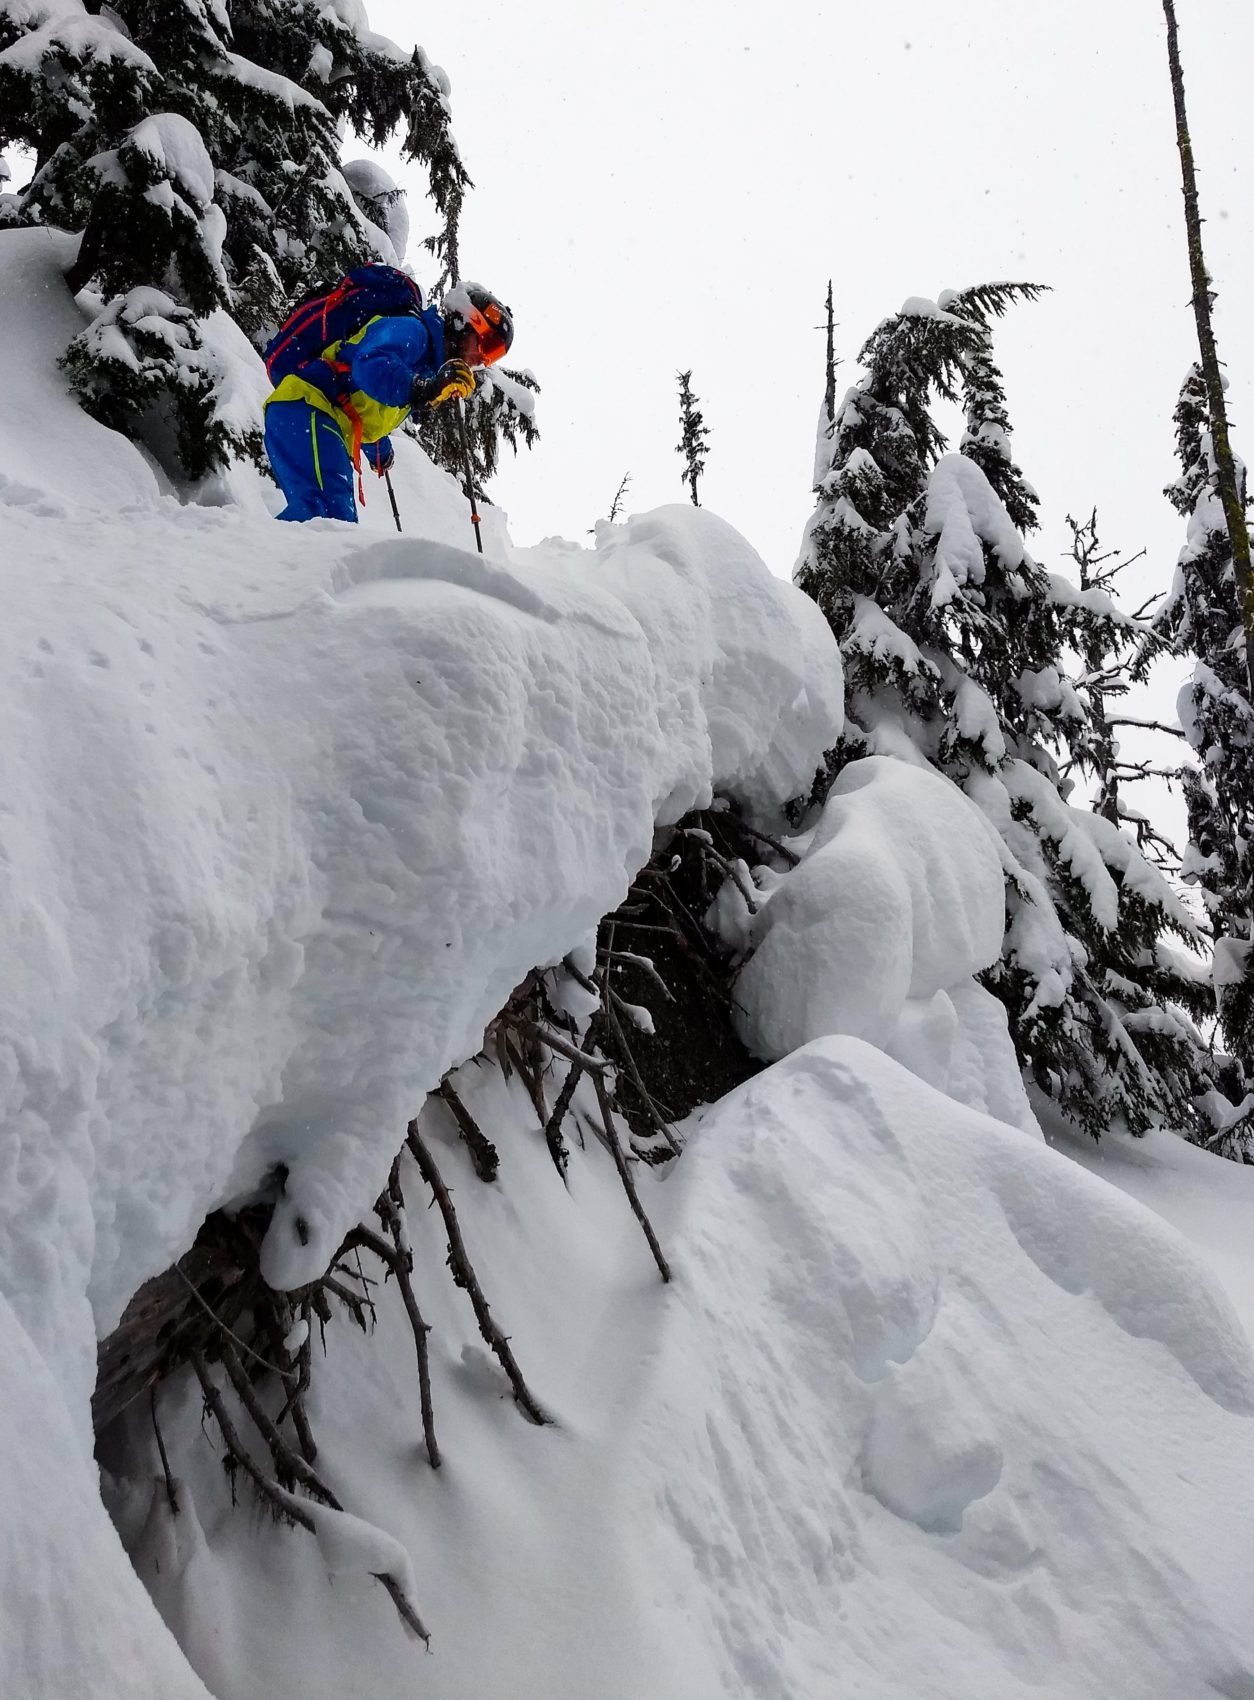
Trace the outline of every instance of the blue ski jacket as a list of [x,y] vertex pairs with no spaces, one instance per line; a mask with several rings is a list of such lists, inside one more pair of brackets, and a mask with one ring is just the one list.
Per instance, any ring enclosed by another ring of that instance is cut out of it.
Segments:
[[386,459],[388,434],[409,415],[411,390],[416,379],[432,377],[445,360],[443,321],[437,309],[428,307],[419,315],[376,317],[351,336],[328,346],[320,355],[284,378],[267,399],[265,406],[277,401],[302,401],[333,418],[343,435],[355,465],[359,466],[362,445],[376,445]]

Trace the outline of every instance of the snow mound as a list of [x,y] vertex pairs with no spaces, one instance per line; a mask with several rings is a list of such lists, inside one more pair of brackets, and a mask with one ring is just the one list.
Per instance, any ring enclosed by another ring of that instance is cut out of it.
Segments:
[[426,1132],[467,1211],[472,1255],[531,1380],[562,1427],[539,1431],[517,1417],[484,1359],[468,1309],[442,1272],[443,1241],[415,1216],[416,1282],[430,1304],[437,1423],[448,1442],[439,1479],[418,1459],[411,1350],[400,1305],[381,1305],[378,1337],[339,1327],[318,1377],[317,1433],[348,1494],[413,1553],[416,1593],[434,1637],[422,1667],[368,1588],[331,1587],[314,1543],[231,1514],[214,1450],[198,1444],[199,1400],[164,1390],[166,1437],[191,1466],[184,1513],[171,1525],[160,1484],[136,1479],[117,1508],[138,1570],[218,1700],[332,1700],[351,1692],[408,1693],[422,1679],[444,1700],[543,1694],[555,1700],[822,1700],[851,1694],[870,1700],[1205,1700],[1248,1693],[1254,1674],[1248,1522],[1254,1509],[1254,1362],[1234,1316],[1175,1233],[1040,1143],[952,1102],[861,1040],[834,1037],[789,1056],[698,1118],[679,1168],[647,1201],[675,1265],[675,1286],[659,1288],[603,1152],[573,1151],[569,1194],[555,1178],[521,1086],[472,1068],[458,1080],[476,1116],[500,1133],[501,1183],[482,1189],[432,1106]]
[[[630,555],[558,548],[515,554],[497,510],[485,525],[487,558],[474,554],[463,495],[410,444],[401,443],[395,482],[409,529],[397,539],[385,503],[370,502],[364,527],[273,525],[260,490],[240,475],[243,505],[185,508],[169,498],[139,449],[89,420],[68,395],[56,359],[85,321],[63,282],[73,240],[38,230],[0,237],[0,323],[16,366],[0,398],[0,517],[8,573],[0,671],[0,954],[0,1300],[46,1368],[51,1453],[77,1439],[55,1474],[78,1513],[12,1530],[68,1588],[96,1562],[107,1531],[89,1483],[95,1350],[135,1290],[187,1248],[206,1212],[287,1174],[264,1261],[275,1284],[305,1281],[378,1193],[407,1120],[448,1067],[478,1050],[485,1025],[526,972],[580,944],[650,854],[655,826],[709,800],[716,784],[773,805],[803,788],[840,725],[841,685],[835,647],[816,611],[720,522],[680,507],[640,521]],[[103,1593],[84,1584],[63,1639],[105,1670],[153,1632],[150,1607],[133,1593],[128,1622],[106,1631],[131,1586],[121,1569]],[[0,1692],[71,1693],[50,1663],[15,1676],[5,1644]],[[181,1692],[159,1678],[165,1656],[152,1656],[152,1694]],[[247,349],[239,355],[241,410],[250,406]],[[678,647],[655,596],[691,641]]]
[[404,192],[386,170],[375,160],[362,159],[345,162],[342,173],[360,210],[374,228],[381,258],[385,263],[400,265],[405,260],[410,230],[410,216]]
[[1036,1130],[1010,1043],[1003,1006],[973,982],[972,976],[998,959],[1004,926],[1004,880],[996,837],[986,820],[957,787],[933,771],[882,755],[852,763],[840,773],[800,866],[777,884],[764,903],[751,931],[751,955],[737,982],[742,1034],[755,1054],[777,1059],[823,1035],[849,1033],[899,1057],[920,1077],[962,1101],[1021,1127]]
[[843,686],[830,629],[816,605],[806,596],[780,598],[780,581],[765,573],[756,551],[725,522],[702,510],[678,504],[630,518],[625,526],[597,526],[597,564],[648,636],[651,650],[658,656],[659,713],[691,724],[691,704],[702,702],[711,763],[715,774],[736,774],[736,791],[747,802],[770,812],[784,799],[809,791],[817,765],[812,728],[823,725],[829,748],[843,728]]
[[6,381],[0,388],[0,517],[7,508],[24,507],[37,519],[65,518],[70,508],[125,512],[156,501],[158,481],[133,446],[83,413],[55,362],[91,319],[76,306],[63,277],[78,252],[76,238],[41,229],[0,232],[0,337],[6,352]]
[[[125,1694],[129,1700],[211,1700],[125,1563],[101,1499],[90,1447],[83,1447],[81,1412],[69,1410],[55,1374],[18,1322],[6,1297],[0,1295],[0,1470],[4,1483],[4,1512],[0,1520],[0,1692],[14,1700],[104,1700]],[[13,1155],[8,1131],[0,1148],[7,1166]]]
[[[709,801],[713,785],[802,789],[839,719],[834,644],[823,689],[799,670],[817,643],[807,604],[718,523],[676,508],[657,521],[675,564],[656,558],[654,585],[698,647],[656,646],[633,611],[644,599],[620,567],[530,560],[525,574],[446,544],[360,542],[347,527],[264,529],[233,510],[162,512],[92,526],[90,556],[67,563],[61,529],[29,525],[10,589],[4,674],[3,841],[12,879],[0,916],[11,971],[0,994],[7,1116],[39,1158],[48,1205],[32,1214],[30,1187],[11,1187],[0,1205],[0,1285],[25,1294],[28,1325],[57,1333],[55,1293],[79,1303],[84,1256],[97,1326],[107,1332],[133,1290],[186,1245],[206,1210],[257,1185],[279,1163],[290,1172],[265,1259],[268,1276],[282,1286],[308,1280],[380,1184],[408,1115],[447,1068],[477,1050],[485,1024],[528,970],[579,943],[648,857],[655,824]],[[717,577],[726,551],[737,585],[760,575],[753,625],[723,617],[736,601]],[[33,1294],[23,1271],[33,1237],[49,1239],[49,1276]],[[84,1403],[92,1377],[89,1337],[74,1329],[82,1353],[73,1391]]]
[[821,1040],[776,1065],[709,1112],[677,1178],[687,1222],[680,1301],[658,1355],[643,1428],[668,1440],[652,1463],[656,1502],[667,1509],[688,1582],[672,1579],[725,1659],[722,1695],[872,1695],[877,1700],[1197,1696],[1251,1692],[1254,1652],[1247,1609],[1254,1572],[1247,1532],[1254,1501],[1254,1360],[1236,1318],[1177,1235],[1040,1144],[952,1103],[858,1039]]

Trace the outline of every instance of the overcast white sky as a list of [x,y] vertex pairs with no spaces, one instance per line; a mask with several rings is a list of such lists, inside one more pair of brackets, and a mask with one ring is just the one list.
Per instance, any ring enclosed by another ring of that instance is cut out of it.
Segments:
[[[1037,553],[1055,559],[1067,510],[1099,504],[1109,540],[1153,552],[1145,582],[1167,583],[1182,528],[1158,492],[1172,471],[1171,407],[1194,346],[1162,11],[1156,0],[879,0],[785,0],[770,8],[740,0],[643,0],[596,8],[576,0],[479,0],[468,10],[414,9],[408,0],[369,0],[372,24],[408,45],[416,38],[451,75],[455,130],[475,184],[464,221],[463,266],[513,304],[519,329],[514,356],[540,378],[543,445],[503,474],[496,489],[521,543],[552,533],[578,537],[605,511],[625,470],[637,508],[682,498],[674,372],[691,365],[713,440],[701,499],[744,531],[778,573],[790,571],[811,502],[809,479],[823,374],[822,297],[833,276],[847,382],[864,336],[905,298],[987,278],[1022,277],[1053,285],[1053,296],[1017,310],[1000,335],[1021,464],[1041,493],[1046,525]],[[1245,0],[1178,0],[1212,269],[1219,287],[1221,352],[1231,365],[1238,444],[1254,404],[1254,337],[1245,303],[1254,216],[1254,112],[1245,71],[1254,60],[1254,11]]]
[[[853,381],[863,338],[907,297],[997,277],[1042,281],[1055,293],[1014,311],[999,335],[1020,464],[1043,498],[1037,558],[1058,569],[1067,513],[1099,507],[1105,541],[1149,554],[1128,581],[1136,600],[1168,586],[1184,527],[1160,494],[1174,470],[1171,409],[1195,345],[1162,11],[1156,0],[803,0],[637,0],[596,8],[581,0],[477,0],[472,9],[415,11],[408,0],[368,0],[372,25],[408,45],[416,38],[450,74],[455,130],[475,186],[463,222],[463,268],[513,305],[519,330],[513,356],[540,379],[542,446],[505,468],[494,489],[521,544],[553,533],[581,539],[630,470],[629,509],[683,499],[675,371],[690,366],[712,439],[701,501],[737,525],[779,574],[790,574],[809,511],[814,432],[823,385],[822,303],[829,274],[834,279],[842,385]],[[1250,0],[1177,0],[1222,356],[1228,362],[1237,447],[1248,453],[1254,410],[1254,316],[1248,304],[1254,224],[1254,104],[1247,93],[1254,29]],[[1180,668],[1166,668],[1153,690],[1154,711],[1170,713]],[[416,234],[429,227],[411,196]]]

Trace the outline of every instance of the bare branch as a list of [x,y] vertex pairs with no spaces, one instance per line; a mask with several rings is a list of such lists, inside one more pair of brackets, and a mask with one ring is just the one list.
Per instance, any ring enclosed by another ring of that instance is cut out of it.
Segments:
[[695,839],[701,846],[702,855],[711,859],[738,888],[750,913],[756,915],[758,911],[757,895],[747,879],[739,862],[724,855],[711,842],[707,833],[698,829],[684,829],[684,836]]
[[577,1062],[572,1064],[560,1091],[552,1113],[544,1127],[544,1137],[552,1160],[565,1184],[569,1153],[561,1134],[561,1126],[579,1080],[584,1072],[582,1065]]
[[594,981],[590,978],[576,965],[571,956],[567,955],[563,960],[563,966],[566,972],[588,993],[595,996],[599,996],[599,991]]
[[210,1375],[204,1357],[197,1348],[191,1347],[187,1355],[200,1383],[205,1403],[217,1423],[232,1463],[243,1468],[253,1481],[261,1497],[279,1517],[292,1521],[311,1532],[315,1531],[314,1519],[295,1497],[285,1492],[265,1474],[240,1439],[219,1392]]
[[602,963],[611,967],[620,964],[626,964],[636,968],[650,978],[667,1001],[674,1002],[674,996],[658,971],[650,958],[632,952],[607,950],[600,953],[598,960]]
[[495,1181],[499,1167],[499,1156],[494,1146],[483,1133],[455,1090],[450,1079],[446,1076],[435,1090],[437,1094],[449,1109],[468,1148],[477,1176],[485,1182]]
[[800,857],[776,838],[751,825],[741,817],[736,817],[737,828],[750,837],[766,845],[786,860],[791,867],[799,865]]
[[238,1396],[271,1452],[280,1484],[285,1484],[285,1480],[300,1483],[315,1497],[335,1509],[343,1509],[336,1497],[325,1485],[312,1465],[293,1450],[284,1438],[277,1425],[265,1410],[246,1374],[232,1344],[228,1341],[221,1346],[221,1361]]
[[383,1208],[385,1222],[393,1238],[396,1254],[392,1266],[414,1336],[418,1368],[422,1422],[428,1458],[432,1469],[440,1469],[441,1459],[435,1433],[427,1337],[430,1331],[419,1310],[412,1282],[413,1257],[405,1226],[398,1157],[394,1164],[389,1183],[389,1191],[380,1202]]
[[406,1141],[423,1178],[431,1189],[444,1220],[449,1249],[449,1263],[455,1282],[465,1290],[470,1298],[482,1336],[497,1357],[509,1379],[516,1401],[533,1422],[543,1426],[550,1421],[529,1390],[514,1357],[507,1338],[496,1324],[467,1254],[452,1201],[431,1154],[421,1137],[416,1118],[409,1123]]
[[176,1490],[164,1441],[158,1421],[156,1400],[157,1390],[155,1382],[150,1388],[150,1414],[164,1476],[166,1493],[171,1514],[177,1517],[179,1508]]
[[220,1331],[258,1365],[282,1379],[286,1379],[290,1373],[262,1357],[228,1327],[203,1297],[198,1288],[182,1269],[177,1261],[172,1267],[188,1287],[199,1305]]
[[613,1122],[613,1116],[603,1078],[596,1076],[594,1082],[605,1137],[634,1214],[642,1228],[663,1281],[669,1283],[672,1279],[670,1269],[649,1219],[642,1206]]
[[532,1022],[525,1022],[524,1027],[531,1031],[548,1048],[592,1074],[601,1073],[609,1066],[605,1060],[594,1057],[581,1050],[547,1026]]
[[1155,720],[1131,716],[1121,716],[1119,717],[1109,717],[1107,723],[1110,727],[1125,726],[1155,730],[1185,740],[1185,734],[1181,728]]
[[605,1008],[608,1021],[612,1029],[618,1051],[649,1119],[674,1154],[678,1155],[682,1149],[677,1137],[667,1123],[645,1084],[616,1010],[623,1003],[608,987]]

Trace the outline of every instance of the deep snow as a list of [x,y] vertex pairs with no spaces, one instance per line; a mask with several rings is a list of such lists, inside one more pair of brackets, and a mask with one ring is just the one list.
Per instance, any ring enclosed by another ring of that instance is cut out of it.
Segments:
[[138,1417],[111,1438],[105,1490],[134,1572],[94,1490],[89,1414],[95,1347],[139,1284],[185,1250],[205,1213],[289,1168],[265,1261],[276,1283],[304,1280],[376,1197],[406,1120],[529,970],[585,942],[667,824],[723,786],[763,816],[804,787],[841,717],[836,649],[819,614],[715,517],[677,507],[598,529],[594,550],[557,542],[516,552],[498,512],[476,557],[460,492],[406,442],[396,476],[408,533],[373,501],[364,528],[275,526],[261,481],[241,474],[181,507],[140,452],[90,423],[64,394],[54,357],[84,321],[59,279],[64,243],[35,233],[0,236],[0,324],[20,382],[0,390],[6,619],[0,633],[0,1472],[0,1693],[31,1700],[435,1694],[442,1700],[807,1700],[1252,1698],[1254,1358],[1230,1305],[1174,1230],[1040,1141],[1016,1080],[1004,1027],[971,978],[999,949],[1003,887],[983,822],[952,786],[881,757],[850,770],[791,875],[764,878],[746,986],[746,1030],[774,1065],[690,1124],[686,1153],[663,1178],[639,1178],[678,1277],[660,1287],[606,1156],[590,1138],[562,1188],[518,1086],[470,1065],[458,1079],[503,1150],[499,1183],[475,1183],[435,1103],[424,1112],[485,1285],[555,1428],[522,1421],[443,1267],[444,1243],[409,1176],[419,1289],[433,1329],[436,1412],[448,1461],[438,1476],[420,1458],[411,1343],[387,1293],[374,1340],[333,1325],[312,1411],[324,1468],[348,1507],[407,1548],[434,1650],[424,1659],[356,1567],[359,1542],[331,1552],[231,1497],[187,1383],[162,1389],[163,1429],[184,1483],[177,1519],[153,1485],[150,1431]]
[[569,1197],[555,1177],[524,1096],[471,1066],[457,1084],[502,1144],[500,1187],[476,1183],[438,1105],[426,1112],[427,1132],[473,1223],[471,1253],[531,1382],[561,1427],[540,1432],[521,1420],[445,1273],[439,1232],[415,1223],[418,1287],[433,1323],[436,1411],[448,1462],[436,1477],[421,1454],[410,1343],[398,1304],[382,1305],[375,1340],[339,1326],[318,1377],[314,1422],[344,1498],[397,1534],[413,1552],[420,1600],[435,1630],[431,1658],[419,1662],[370,1588],[328,1583],[308,1540],[228,1509],[216,1449],[198,1438],[199,1401],[165,1401],[166,1441],[190,1463],[191,1516],[177,1534],[153,1474],[119,1493],[118,1513],[141,1575],[222,1700],[417,1691],[457,1700],[492,1694],[612,1700],[796,1700],[1119,1696],[1131,1700],[1242,1694],[1236,1675],[1247,1670],[1248,1476],[1239,1458],[1250,1433],[1254,1375],[1235,1320],[1175,1233],[1038,1141],[952,1103],[863,1040],[816,1040],[696,1119],[678,1169],[648,1200],[677,1272],[673,1289],[660,1288],[603,1152],[574,1150]]
[[1153,1131],[1140,1140],[1118,1135],[1096,1143],[1069,1130],[1054,1118],[1046,1126],[1050,1143],[1099,1177],[1130,1195],[1172,1225],[1194,1246],[1232,1303],[1248,1335],[1254,1337],[1254,1166],[1221,1161],[1170,1131]]

